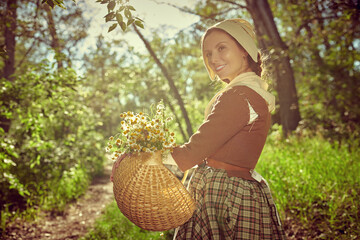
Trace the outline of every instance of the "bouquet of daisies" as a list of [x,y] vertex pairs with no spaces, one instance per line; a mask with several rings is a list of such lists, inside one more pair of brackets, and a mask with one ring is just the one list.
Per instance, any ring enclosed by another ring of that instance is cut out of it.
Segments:
[[176,145],[175,140],[175,134],[168,129],[168,125],[172,118],[165,113],[165,106],[161,100],[156,106],[151,108],[151,113],[149,114],[143,112],[135,113],[130,111],[121,113],[120,117],[123,119],[121,122],[120,132],[115,135],[110,137],[105,151],[111,153],[111,159],[116,160],[120,155],[144,152],[152,152],[161,151],[162,153],[167,152],[171,152]]

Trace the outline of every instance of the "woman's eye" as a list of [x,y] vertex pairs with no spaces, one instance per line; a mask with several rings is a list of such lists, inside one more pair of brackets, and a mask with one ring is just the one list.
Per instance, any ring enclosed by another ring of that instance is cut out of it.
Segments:
[[225,49],[225,47],[224,46],[220,46],[218,50],[221,51]]
[[207,53],[206,56],[207,57],[211,57],[211,53]]

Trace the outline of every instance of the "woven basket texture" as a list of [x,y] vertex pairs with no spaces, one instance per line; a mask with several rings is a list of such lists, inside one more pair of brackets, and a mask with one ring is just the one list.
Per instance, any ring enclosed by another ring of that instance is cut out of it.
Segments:
[[192,215],[195,209],[195,202],[184,186],[171,171],[168,170],[162,163],[160,151],[153,153],[141,153],[136,155],[132,155],[125,158],[120,162],[119,166],[115,171],[113,181],[113,189],[115,198],[120,211],[133,223],[143,229],[153,231],[163,231],[175,228],[185,223]]

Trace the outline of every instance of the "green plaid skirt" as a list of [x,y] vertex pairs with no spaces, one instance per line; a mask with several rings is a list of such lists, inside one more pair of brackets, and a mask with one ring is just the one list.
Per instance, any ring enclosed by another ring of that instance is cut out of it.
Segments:
[[280,222],[276,208],[269,189],[264,181],[260,182],[234,177],[228,177],[225,170],[212,168],[205,165],[201,165],[196,169],[190,184],[190,191],[193,195],[197,204],[197,208],[190,220],[180,227],[174,239],[189,239],[193,240],[202,239],[216,240],[225,239],[285,239],[285,234]]

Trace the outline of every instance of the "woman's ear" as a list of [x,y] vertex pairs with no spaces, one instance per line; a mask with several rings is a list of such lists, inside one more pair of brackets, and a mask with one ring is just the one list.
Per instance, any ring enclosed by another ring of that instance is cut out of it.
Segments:
[[248,52],[244,49],[243,48],[244,54],[244,56],[247,57],[249,56]]

